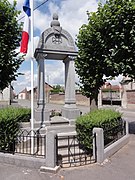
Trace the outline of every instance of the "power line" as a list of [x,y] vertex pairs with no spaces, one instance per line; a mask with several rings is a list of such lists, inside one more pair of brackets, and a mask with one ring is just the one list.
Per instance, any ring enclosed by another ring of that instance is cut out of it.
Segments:
[[[34,7],[34,11],[39,8],[43,5],[49,1],[50,0],[45,0],[44,2],[39,5],[35,8]],[[25,17],[24,15],[23,17],[22,17],[16,21],[19,21]]]

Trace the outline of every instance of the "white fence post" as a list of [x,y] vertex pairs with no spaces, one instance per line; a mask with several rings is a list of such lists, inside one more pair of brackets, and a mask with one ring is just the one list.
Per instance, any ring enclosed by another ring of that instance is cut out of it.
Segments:
[[[95,137],[93,140],[93,153],[94,159],[96,156],[97,160],[97,163],[102,163],[104,160],[104,138],[103,129],[101,128],[94,128],[93,130],[93,134],[96,134],[96,143],[95,141]],[[95,152],[95,147],[96,149],[96,155]],[[96,148],[95,146],[96,144]]]
[[129,134],[129,123],[130,122],[126,121],[126,134]]

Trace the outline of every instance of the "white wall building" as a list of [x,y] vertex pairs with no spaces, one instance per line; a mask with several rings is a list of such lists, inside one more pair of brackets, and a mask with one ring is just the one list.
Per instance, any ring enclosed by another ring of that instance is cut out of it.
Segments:
[[27,95],[29,90],[30,92],[30,87],[27,87],[24,89],[20,92],[19,91],[18,98],[19,99],[27,99]]
[[0,91],[0,101],[9,101],[9,102],[13,100],[14,93],[13,92],[13,87],[12,86],[8,86],[10,87],[6,87],[1,93]]

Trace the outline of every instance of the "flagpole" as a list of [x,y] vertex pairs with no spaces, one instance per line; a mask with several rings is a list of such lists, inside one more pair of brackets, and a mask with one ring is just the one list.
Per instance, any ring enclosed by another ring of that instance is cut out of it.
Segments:
[[32,138],[31,141],[32,139],[31,143],[32,155],[34,152],[34,139],[33,135],[34,137],[34,131],[33,133],[34,127],[34,40],[33,36],[34,28],[33,30],[34,26],[34,12],[33,14],[34,10],[33,12],[34,9],[33,0],[30,0],[31,16],[31,29],[30,27],[31,31],[31,134]]

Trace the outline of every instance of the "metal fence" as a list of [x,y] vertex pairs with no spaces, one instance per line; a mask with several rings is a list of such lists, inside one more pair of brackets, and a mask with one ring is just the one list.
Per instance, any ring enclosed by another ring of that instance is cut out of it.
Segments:
[[15,137],[11,137],[6,133],[0,134],[1,138],[2,137],[0,141],[0,152],[9,153],[15,154],[15,153],[28,155],[37,157],[41,157],[45,158],[46,152],[46,135],[42,135],[38,129],[38,131],[34,131],[20,130],[20,131]]
[[[92,149],[89,151],[85,151],[82,147],[77,137],[77,135],[62,136],[58,136],[57,134],[56,139],[56,164],[61,166],[62,167],[80,166],[88,164],[91,164],[96,162],[96,152],[95,151],[95,158],[94,156],[93,158],[93,149]],[[92,138],[95,138],[95,140],[94,142],[96,143],[96,136],[95,133],[93,137],[92,135]],[[95,143],[95,147],[97,146],[96,145]],[[95,148],[95,150],[96,151],[96,148]]]
[[104,144],[105,148],[107,147],[122,137],[126,134],[126,122],[124,121],[120,121],[118,125],[113,127],[114,128],[106,128],[106,130],[104,132]]

